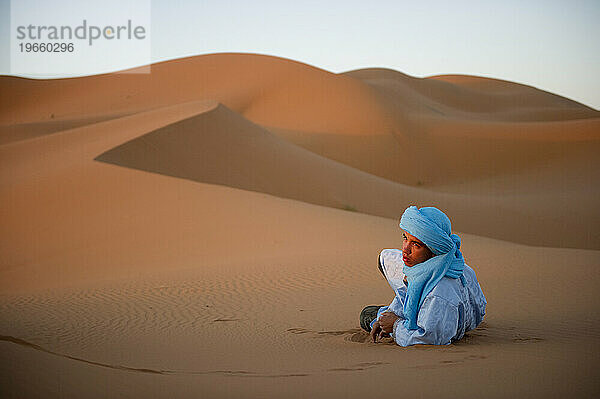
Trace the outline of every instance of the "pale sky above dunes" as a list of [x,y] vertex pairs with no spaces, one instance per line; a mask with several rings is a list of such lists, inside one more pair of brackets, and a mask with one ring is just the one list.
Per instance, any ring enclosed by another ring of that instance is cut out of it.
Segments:
[[[303,1],[294,3],[285,1],[151,1],[151,60],[159,61],[193,55],[220,52],[245,52],[267,54],[297,60],[334,72],[338,72],[367,67],[387,67],[418,77],[440,74],[466,74],[499,78],[526,84],[565,96],[600,110],[600,23],[600,2],[596,0],[568,1],[546,0],[510,1],[432,1],[422,2],[390,0],[367,3],[363,1]],[[8,0],[0,0],[2,38],[10,37],[10,9]],[[0,48],[3,55],[0,66],[0,73],[9,74],[8,44],[4,38]]]

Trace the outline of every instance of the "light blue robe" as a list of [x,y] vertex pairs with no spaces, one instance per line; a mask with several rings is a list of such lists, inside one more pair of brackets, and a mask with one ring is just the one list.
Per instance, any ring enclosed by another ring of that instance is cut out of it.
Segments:
[[384,249],[380,254],[379,260],[383,271],[389,284],[396,294],[390,305],[379,308],[378,317],[387,310],[394,313],[401,318],[394,324],[393,337],[397,345],[406,346],[418,344],[445,345],[461,339],[464,333],[477,327],[481,322],[485,313],[486,300],[472,268],[465,264],[464,273],[464,279],[443,277],[431,292],[426,296],[418,314],[417,321],[418,329],[410,330],[405,327],[403,310],[407,289],[404,279],[402,255],[401,251],[397,249]]

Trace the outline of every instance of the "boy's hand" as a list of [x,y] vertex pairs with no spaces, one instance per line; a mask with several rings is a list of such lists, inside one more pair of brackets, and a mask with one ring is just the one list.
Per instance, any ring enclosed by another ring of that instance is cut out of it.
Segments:
[[381,314],[376,323],[378,324],[378,328],[381,328],[382,332],[386,334],[391,334],[393,331],[394,322],[400,318],[397,315],[392,312],[385,312]]
[[380,325],[379,321],[375,321],[372,327],[372,329],[370,334],[372,339],[375,344],[379,338],[380,339],[389,336],[389,334],[383,331],[383,330]]

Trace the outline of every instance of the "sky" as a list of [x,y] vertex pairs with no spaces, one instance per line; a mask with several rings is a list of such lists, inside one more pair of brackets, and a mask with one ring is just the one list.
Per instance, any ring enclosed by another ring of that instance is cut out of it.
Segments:
[[[498,78],[526,84],[573,99],[600,110],[600,0],[454,1],[296,1],[255,1],[199,0],[179,1],[147,0],[150,10],[150,34],[149,61],[154,62],[194,55],[223,52],[261,53],[292,59],[334,72],[339,72],[368,67],[391,68],[416,77],[423,77],[440,74],[464,74]],[[0,74],[11,74],[9,43],[11,35],[10,0],[0,0],[0,53]],[[96,73],[107,72],[110,66],[103,65]],[[64,15],[68,10],[55,10]],[[124,68],[116,64],[112,70]],[[38,0],[40,6],[49,2]]]

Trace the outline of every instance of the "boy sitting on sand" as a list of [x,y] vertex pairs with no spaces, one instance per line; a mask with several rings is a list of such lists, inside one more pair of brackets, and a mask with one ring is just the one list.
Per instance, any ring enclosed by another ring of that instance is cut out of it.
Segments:
[[391,335],[397,344],[403,346],[418,344],[444,345],[461,339],[466,331],[476,328],[480,323],[485,313],[486,301],[473,269],[466,265],[459,249],[461,241],[459,236],[451,233],[451,224],[449,218],[438,208],[409,206],[403,214],[399,225],[404,230],[402,251],[395,249],[384,249],[379,256],[379,268],[396,294],[390,306],[366,306],[360,314],[361,327],[370,333],[374,343],[379,338]]

